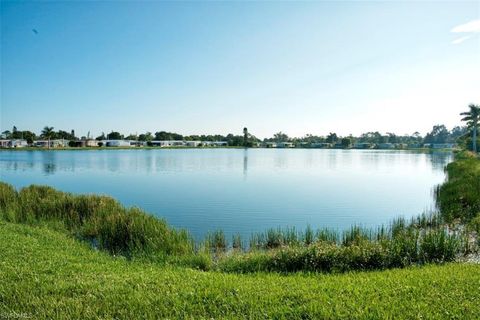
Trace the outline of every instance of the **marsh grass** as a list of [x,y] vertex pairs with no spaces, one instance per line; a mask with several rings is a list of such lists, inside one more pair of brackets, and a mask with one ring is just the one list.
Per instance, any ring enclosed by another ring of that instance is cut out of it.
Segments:
[[456,155],[457,160],[447,165],[446,170],[449,180],[436,188],[436,197],[438,206],[443,217],[447,222],[451,222],[457,219],[467,223],[476,217],[480,212],[480,161],[476,156],[468,152],[462,152]]
[[113,254],[119,254],[129,257],[136,254],[141,255],[159,254],[172,255],[183,255],[193,253],[193,240],[186,231],[172,229],[162,220],[152,216],[137,208],[126,208],[110,197],[90,195],[75,195],[58,191],[50,187],[33,185],[22,189],[18,192],[11,186],[0,182],[0,216],[8,222],[32,224],[53,223],[62,224],[66,230],[77,238],[88,241],[96,246]]

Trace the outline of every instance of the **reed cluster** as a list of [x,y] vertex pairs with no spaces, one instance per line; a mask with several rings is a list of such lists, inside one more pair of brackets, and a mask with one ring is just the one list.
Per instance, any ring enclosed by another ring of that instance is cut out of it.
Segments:
[[474,154],[469,152],[462,152],[456,155],[457,160],[449,164],[446,169],[448,180],[444,183],[436,188],[436,198],[439,209],[446,221],[450,222],[458,219],[466,224],[480,215],[480,162]]
[[44,223],[48,224],[55,223],[65,229],[76,237],[89,242],[95,247],[105,250],[113,254],[118,254],[130,257],[134,255],[180,255],[192,253],[194,248],[193,240],[186,231],[172,229],[162,220],[148,214],[137,208],[126,208],[112,198],[104,196],[88,195],[76,195],[58,191],[50,187],[32,185],[18,191],[10,185],[0,182],[0,217],[9,222],[33,224]]

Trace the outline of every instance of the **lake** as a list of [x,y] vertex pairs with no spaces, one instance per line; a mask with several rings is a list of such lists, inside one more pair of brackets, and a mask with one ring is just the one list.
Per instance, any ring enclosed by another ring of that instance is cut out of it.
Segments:
[[444,166],[452,160],[452,154],[445,152],[427,153],[408,151],[307,149],[168,149],[65,151],[0,151],[0,177],[2,181],[21,187],[33,184],[49,185],[64,191],[79,193],[92,193],[110,195],[128,206],[135,205],[153,214],[166,219],[169,224],[187,229],[199,240],[210,230],[222,229],[230,239],[232,234],[239,233],[246,239],[254,232],[263,231],[271,227],[295,227],[303,230],[308,224],[314,228],[328,227],[339,230],[345,229],[354,224],[373,227],[399,216],[411,217],[434,208],[433,188],[445,179]]

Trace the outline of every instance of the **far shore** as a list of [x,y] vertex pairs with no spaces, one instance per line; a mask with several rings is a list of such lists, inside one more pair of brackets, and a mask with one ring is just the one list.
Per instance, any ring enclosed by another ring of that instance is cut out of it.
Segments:
[[213,147],[206,146],[202,147],[176,146],[161,147],[157,146],[143,146],[141,147],[58,147],[54,148],[36,147],[8,148],[0,148],[0,152],[3,151],[91,151],[95,150],[99,151],[108,150],[167,150],[176,149],[174,150],[190,149],[200,149],[198,150],[207,149],[257,149],[280,150],[293,150],[297,149],[306,150],[344,150],[367,151],[407,151],[430,152],[453,152],[461,149],[455,148],[437,148],[439,149],[431,148],[392,148],[388,149],[382,148],[311,148],[300,147],[280,148],[250,147],[236,146],[224,146],[220,147],[212,146]]

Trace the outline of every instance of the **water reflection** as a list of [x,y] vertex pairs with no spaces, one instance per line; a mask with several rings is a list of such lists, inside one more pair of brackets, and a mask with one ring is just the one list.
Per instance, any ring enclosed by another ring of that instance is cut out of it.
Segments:
[[248,166],[248,149],[246,148],[244,149],[243,164],[243,174],[245,180],[247,178]]

